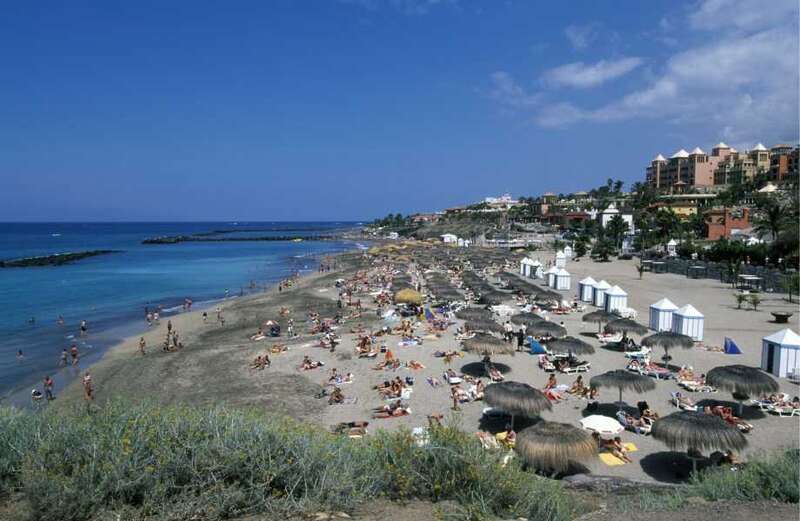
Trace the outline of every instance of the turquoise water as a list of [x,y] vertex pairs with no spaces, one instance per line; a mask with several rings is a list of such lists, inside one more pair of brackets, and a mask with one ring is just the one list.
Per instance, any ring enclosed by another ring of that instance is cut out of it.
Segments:
[[[184,298],[192,298],[195,308],[220,300],[227,292],[230,297],[266,288],[297,271],[303,272],[317,269],[319,256],[356,247],[356,243],[339,241],[267,242],[205,242],[164,245],[141,245],[143,239],[156,236],[189,234],[214,230],[238,230],[226,236],[311,236],[354,227],[354,223],[62,223],[0,224],[0,260],[73,251],[101,249],[122,250],[118,253],[89,258],[64,266],[0,269],[0,397],[38,382],[46,375],[57,371],[61,350],[76,342],[81,352],[82,366],[98,358],[108,346],[144,328],[144,309],[161,306],[167,314],[180,311]],[[89,323],[89,334],[83,339],[78,334],[81,319]],[[63,326],[56,323],[59,315],[65,320]],[[15,356],[22,349],[23,358]],[[70,375],[61,371],[62,379]]]

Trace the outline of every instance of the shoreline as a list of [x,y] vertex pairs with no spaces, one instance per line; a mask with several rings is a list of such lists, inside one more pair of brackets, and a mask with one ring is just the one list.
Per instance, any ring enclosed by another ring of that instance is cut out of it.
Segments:
[[[233,306],[257,303],[262,300],[269,300],[279,294],[278,288],[279,282],[275,282],[261,290],[239,296],[206,300],[202,306],[195,307],[190,311],[177,311],[173,314],[163,315],[160,321],[151,327],[142,324],[139,332],[122,337],[116,342],[104,348],[103,353],[84,368],[79,369],[79,373],[90,372],[97,387],[96,370],[102,372],[108,363],[123,362],[142,358],[139,354],[139,339],[145,337],[147,344],[145,356],[156,355],[170,356],[177,352],[162,352],[160,344],[152,341],[156,334],[165,334],[167,321],[172,321],[173,330],[180,332],[181,338],[200,334],[204,325],[202,315],[204,311],[208,313],[208,323],[212,324],[216,320],[212,311],[215,305],[220,307],[224,316]],[[72,401],[83,395],[79,375],[74,375],[55,394],[67,399],[61,401]],[[292,287],[301,288],[310,285],[313,281],[336,272],[336,270],[322,273],[315,269],[300,273]],[[361,251],[356,245],[351,249],[330,254],[311,255],[307,258],[317,263],[322,257],[338,258]],[[191,343],[179,352],[188,353],[192,351]],[[70,365],[60,370],[70,369]],[[273,339],[278,340],[285,337]],[[97,390],[102,393],[102,389]]]

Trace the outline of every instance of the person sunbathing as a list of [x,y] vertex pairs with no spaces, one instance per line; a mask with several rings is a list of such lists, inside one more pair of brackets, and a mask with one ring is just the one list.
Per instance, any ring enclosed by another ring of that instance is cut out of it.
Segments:
[[383,419],[402,416],[410,414],[410,409],[399,401],[373,409],[373,418],[379,419]]
[[694,373],[692,367],[688,366],[683,366],[679,371],[677,375],[678,381],[694,381]]
[[729,425],[737,427],[741,432],[747,433],[751,431],[753,427],[751,425],[740,418],[734,416],[730,407],[718,406],[714,406],[712,407],[706,407],[704,411],[711,414],[719,417],[729,424]]
[[273,354],[279,354],[287,351],[288,349],[284,344],[276,343],[278,344],[273,344],[270,348],[270,352]]
[[320,361],[312,361],[308,356],[304,356],[303,360],[301,364],[301,370],[310,370],[318,368],[324,366],[324,363]]
[[495,436],[496,441],[503,447],[509,449],[513,449],[515,445],[516,441],[516,433],[513,429],[510,424],[507,424],[504,431],[499,432]]
[[488,371],[490,379],[494,382],[500,382],[504,381],[504,377],[500,371],[495,367],[494,366],[490,366]]
[[586,387],[583,381],[582,375],[579,375],[567,392],[571,394],[579,396],[583,396],[585,392]]
[[255,341],[261,340],[265,338],[266,338],[266,336],[263,332],[262,328],[259,327],[256,333],[250,336],[250,340]]
[[551,388],[549,389],[543,389],[543,393],[549,400],[553,402],[557,402],[563,400],[564,398],[561,393],[555,390],[555,388]]
[[418,370],[425,369],[425,366],[421,363],[415,360],[411,360],[407,363],[407,367],[408,367],[413,370]]
[[554,388],[558,386],[555,374],[550,374],[546,383],[544,387],[544,390],[549,390]]
[[632,463],[632,460],[627,455],[627,451],[621,443],[621,439],[617,437],[613,440],[606,440],[600,437],[599,433],[593,431],[592,437],[597,445],[598,450],[601,451],[605,450],[623,462]]
[[339,387],[335,387],[333,391],[330,395],[328,401],[329,405],[340,404],[344,403],[344,395]]

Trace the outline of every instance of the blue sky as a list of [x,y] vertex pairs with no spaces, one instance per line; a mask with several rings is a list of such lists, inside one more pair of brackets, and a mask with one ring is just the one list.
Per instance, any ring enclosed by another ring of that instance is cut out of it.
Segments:
[[572,2],[449,0],[293,0],[212,2],[194,1],[4,2],[0,23],[0,220],[265,220],[366,219],[390,213],[431,210],[505,192],[522,195],[596,187],[610,177],[636,182],[653,156],[723,141],[741,147],[798,140],[798,17],[796,0],[750,1],[745,0]]

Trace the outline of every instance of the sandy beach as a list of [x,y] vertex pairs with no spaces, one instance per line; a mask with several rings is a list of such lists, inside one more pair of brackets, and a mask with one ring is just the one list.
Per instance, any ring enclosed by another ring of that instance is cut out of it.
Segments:
[[[95,384],[98,404],[117,396],[130,401],[153,400],[162,403],[212,404],[216,403],[282,414],[326,428],[343,421],[370,420],[369,431],[426,426],[428,414],[440,413],[466,431],[475,432],[481,425],[483,401],[462,404],[460,412],[451,411],[452,402],[447,385],[435,388],[426,382],[426,377],[440,378],[448,366],[458,372],[464,364],[481,360],[479,356],[466,353],[449,366],[433,352],[461,348],[454,337],[455,325],[438,337],[426,337],[422,346],[398,347],[399,335],[385,337],[388,345],[401,361],[418,360],[426,369],[373,370],[378,359],[359,359],[355,354],[355,335],[349,331],[360,324],[369,329],[379,324],[374,305],[366,294],[359,295],[365,308],[361,318],[348,320],[338,330],[342,340],[333,353],[317,347],[318,335],[302,334],[294,339],[250,340],[251,336],[265,320],[279,321],[285,334],[287,317],[279,316],[281,306],[290,309],[298,333],[306,330],[306,314],[313,311],[330,318],[336,313],[336,279],[350,277],[361,264],[359,253],[339,255],[335,271],[302,277],[292,288],[232,300],[222,305],[225,326],[218,324],[212,308],[205,324],[200,310],[171,317],[173,328],[180,332],[184,350],[166,353],[160,347],[166,332],[166,320],[146,332],[147,355],[138,353],[138,335],[109,350],[102,360],[90,368]],[[705,345],[721,346],[725,336],[733,338],[742,349],[743,355],[733,356],[698,348],[672,351],[674,365],[692,365],[696,372],[706,372],[714,367],[736,363],[754,366],[760,365],[761,338],[783,328],[771,322],[770,311],[791,311],[798,315],[798,305],[786,302],[781,295],[765,294],[758,311],[737,310],[732,290],[718,281],[648,273],[640,280],[633,260],[601,263],[585,260],[566,265],[572,276],[572,290],[563,292],[565,300],[575,297],[577,281],[588,275],[621,286],[628,294],[628,305],[637,311],[639,323],[647,324],[648,306],[665,296],[680,306],[689,302],[705,315]],[[625,432],[622,440],[636,444],[632,465],[607,466],[598,459],[586,463],[589,472],[648,481],[673,481],[669,463],[674,457],[664,445],[648,436]],[[744,417],[755,426],[743,457],[763,450],[798,446],[797,434],[800,417],[782,418],[746,407]],[[592,370],[583,374],[584,380],[606,371],[625,367],[623,354],[603,348],[591,335],[598,327],[581,321],[582,313],[553,316],[555,322],[563,321],[569,333],[593,344],[597,353],[587,356]],[[385,403],[372,387],[395,376],[415,378],[409,405],[413,413],[399,418],[371,420],[371,409]],[[510,356],[494,357],[511,368],[507,378],[542,388],[548,375],[537,367],[537,358],[525,352]],[[674,381],[659,381],[655,390],[641,395],[623,397],[631,406],[644,399],[662,416],[676,410],[669,402],[670,392],[679,390]],[[328,406],[327,400],[314,397],[322,390],[333,367],[341,374],[354,373],[354,382],[341,386],[348,403]],[[545,419],[576,424],[586,413],[587,401],[571,397],[543,415]],[[277,340],[290,348],[282,354],[270,354],[272,366],[262,371],[249,369],[254,357],[264,353]],[[54,405],[60,406],[83,399],[79,382],[74,382]],[[733,401],[727,392],[691,395],[694,400]],[[299,368],[304,356],[324,362],[323,368],[303,372]],[[600,407],[615,407],[616,391],[601,390]],[[781,391],[793,396],[800,394],[797,385],[780,378]],[[558,382],[570,385],[576,376],[557,374]],[[540,252],[541,261],[550,260],[551,253]]]

